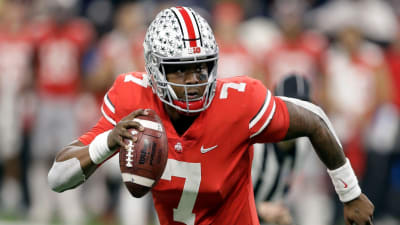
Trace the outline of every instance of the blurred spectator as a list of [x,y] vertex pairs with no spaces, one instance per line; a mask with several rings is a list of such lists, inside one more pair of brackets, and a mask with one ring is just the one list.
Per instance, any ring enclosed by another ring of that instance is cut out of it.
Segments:
[[[372,123],[372,119],[378,108],[382,106],[389,100],[390,90],[387,73],[381,49],[377,46],[366,41],[357,25],[352,23],[357,19],[353,18],[350,23],[343,27],[337,35],[336,43],[330,47],[327,59],[327,96],[326,109],[336,130],[348,158],[349,158],[358,177],[362,181],[364,176],[366,165],[366,143],[363,141],[365,133],[368,129],[368,125]],[[372,184],[376,186],[376,180]]]
[[249,53],[239,39],[239,28],[244,16],[241,6],[234,2],[220,2],[215,7],[213,13],[213,27],[216,40],[218,43],[219,50],[218,75],[221,78],[242,75],[251,75],[255,70],[254,62],[255,62],[254,58]]
[[87,85],[89,89],[95,92],[100,92],[103,97],[104,95],[104,91],[108,89],[118,74],[124,73],[135,70],[136,71],[144,71],[143,49],[142,45],[145,33],[145,19],[144,10],[141,3],[127,3],[120,5],[115,15],[114,24],[114,29],[102,37],[99,44],[96,61],[93,65],[91,74],[87,80]]
[[[69,142],[78,135],[79,127],[74,109],[80,89],[82,72],[82,58],[90,45],[94,35],[91,25],[86,20],[74,18],[72,10],[73,5],[63,5],[58,1],[48,2],[49,10],[48,19],[35,22],[35,37],[37,41],[38,60],[36,84],[38,99],[38,108],[37,115],[33,129],[32,150],[32,166],[30,170],[30,185],[32,193],[32,205],[30,211],[31,218],[36,221],[45,222],[51,219],[55,210],[59,209],[62,221],[71,224],[82,224],[84,212],[80,204],[79,190],[70,192],[62,196],[52,194],[47,185],[46,174],[55,155],[55,150]],[[57,201],[61,203],[56,205]]]
[[0,206],[4,212],[12,213],[21,212],[21,190],[19,180],[21,177],[20,151],[23,141],[23,133],[29,129],[29,124],[28,117],[31,116],[32,111],[28,103],[31,92],[33,77],[33,67],[34,49],[33,40],[30,34],[29,27],[26,22],[26,17],[27,11],[22,1],[10,1],[3,1],[3,7],[0,16],[0,118],[0,128],[3,132],[0,136],[0,161],[3,165],[4,169],[3,183],[1,189],[1,202]]
[[326,106],[335,127],[354,168],[362,182],[363,190],[370,196],[376,207],[376,224],[396,224],[400,223],[391,221],[391,216],[400,214],[394,211],[393,202],[396,198],[396,191],[394,184],[396,179],[392,180],[392,169],[396,168],[396,158],[394,152],[398,143],[398,128],[399,115],[398,110],[390,103],[392,94],[395,94],[392,102],[396,103],[397,83],[398,78],[396,68],[397,61],[396,44],[393,45],[391,49],[386,55],[390,73],[388,73],[381,50],[378,46],[366,41],[368,39],[381,44],[392,42],[396,37],[398,27],[395,15],[394,6],[389,5],[390,1],[361,0],[355,1],[343,0],[329,1],[326,5],[312,13],[311,19],[318,28],[337,39],[337,43],[331,45],[327,66],[329,80],[327,81],[328,99]]
[[400,224],[400,211],[398,205],[400,198],[400,178],[399,174],[400,162],[400,32],[398,29],[396,38],[386,51],[385,58],[389,68],[391,84],[387,87],[393,92],[391,101],[380,107],[374,117],[367,133],[368,154],[367,161],[366,173],[363,184],[364,186],[363,190],[370,195],[376,207],[375,216],[376,220],[376,224],[394,224]]
[[389,78],[385,66],[381,49],[377,46],[364,40],[362,35],[358,27],[351,25],[347,25],[341,30],[337,37],[337,43],[331,46],[327,58],[327,71],[328,75],[327,88],[327,102],[326,106],[331,118],[350,160],[358,175],[362,175],[364,168],[364,149],[361,142],[361,138],[363,131],[370,122],[373,115],[378,106],[387,101],[390,93],[389,84],[387,80]]
[[303,20],[306,7],[305,2],[299,1],[283,0],[281,1],[276,1],[273,7],[274,16],[280,30],[280,36],[273,42],[272,46],[265,54],[261,61],[261,65],[264,69],[263,77],[261,77],[267,87],[273,89],[277,82],[282,79],[288,74],[294,73],[308,78],[314,88],[312,95],[313,101],[316,101],[323,83],[324,78],[322,68],[324,61],[324,56],[327,45],[325,38],[318,33],[307,30],[303,27]]

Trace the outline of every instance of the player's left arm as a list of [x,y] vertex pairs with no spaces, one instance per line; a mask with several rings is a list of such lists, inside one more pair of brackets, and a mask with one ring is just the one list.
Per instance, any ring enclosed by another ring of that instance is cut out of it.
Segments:
[[279,97],[285,102],[289,117],[289,126],[285,138],[285,140],[303,136],[308,136],[316,152],[323,163],[327,166],[329,174],[335,187],[336,191],[344,205],[344,214],[346,225],[350,225],[357,224],[357,225],[372,224],[372,218],[374,206],[366,196],[362,194],[357,179],[351,166],[348,160],[345,156],[338,138],[334,131],[328,118],[320,107],[310,103],[291,98]]

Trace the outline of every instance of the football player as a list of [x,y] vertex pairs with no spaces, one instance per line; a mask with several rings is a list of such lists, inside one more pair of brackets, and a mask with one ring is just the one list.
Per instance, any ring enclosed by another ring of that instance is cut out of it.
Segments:
[[212,224],[259,224],[255,204],[251,178],[252,144],[282,141],[306,135],[311,141],[318,155],[327,168],[339,196],[344,205],[344,212],[346,223],[359,225],[372,224],[373,205],[361,191],[358,182],[327,117],[320,108],[310,103],[287,97],[275,97],[259,81],[246,77],[238,77],[216,80],[218,53],[218,47],[211,29],[206,20],[189,7],[171,7],[160,12],[148,28],[144,43],[144,50],[147,73],[135,72],[120,75],[105,96],[101,109],[103,116],[91,130],[61,150],[57,156],[48,176],[49,184],[54,191],[62,192],[80,185],[106,160],[121,148],[127,148],[122,139],[138,140],[127,129],[132,128],[143,131],[142,125],[132,119],[139,115],[147,115],[146,109],[154,109],[162,119],[168,138],[169,152],[167,164],[164,173],[152,191],[152,195],[161,224],[185,224],[189,225]]
[[[71,140],[79,134],[80,125],[77,120],[76,107],[76,102],[80,100],[83,70],[83,60],[95,36],[92,24],[85,19],[74,16],[74,4],[66,5],[56,1],[50,1],[46,13],[46,19],[34,20],[33,31],[36,43],[36,66],[35,87],[37,95],[37,109],[32,127],[31,156],[28,178],[32,199],[28,214],[31,220],[43,224],[50,222],[54,211],[58,212],[62,221],[71,224],[82,224],[84,219],[79,196],[79,190],[60,196],[54,196],[48,188],[45,177],[52,160],[56,154],[55,150]],[[68,201],[68,204],[59,204],[57,203]]]
[[27,4],[22,1],[2,1],[0,17],[0,118],[0,128],[3,132],[0,136],[0,167],[2,171],[0,190],[0,207],[2,212],[10,213],[19,212],[22,205],[20,205],[22,199],[22,189],[20,185],[21,178],[25,183],[25,165],[20,160],[22,155],[26,155],[25,145],[22,144],[25,137],[29,134],[32,115],[33,104],[28,104],[34,101],[32,83],[34,76],[34,40],[32,36],[31,27],[27,15],[29,10]]

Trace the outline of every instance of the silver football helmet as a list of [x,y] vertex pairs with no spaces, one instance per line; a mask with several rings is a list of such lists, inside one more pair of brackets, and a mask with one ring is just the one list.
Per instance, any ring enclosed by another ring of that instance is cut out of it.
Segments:
[[[161,11],[152,22],[147,31],[143,45],[144,45],[145,65],[154,92],[157,94],[161,101],[184,113],[195,113],[200,112],[208,108],[211,103],[215,93],[218,52],[218,47],[211,29],[206,20],[193,10],[187,7],[173,7]],[[169,82],[166,77],[166,67],[171,66],[180,66],[194,63],[206,63],[208,67],[208,78],[207,82],[199,84],[180,84]],[[202,97],[195,99],[189,99],[187,89],[194,86],[199,87],[205,86],[205,90]],[[184,87],[185,93],[185,98],[179,98],[172,87]]]

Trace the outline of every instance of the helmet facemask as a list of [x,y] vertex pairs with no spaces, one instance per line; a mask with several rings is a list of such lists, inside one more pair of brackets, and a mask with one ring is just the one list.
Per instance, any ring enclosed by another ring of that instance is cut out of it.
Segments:
[[[211,29],[205,20],[189,8],[183,7],[174,7],[166,10],[159,13],[148,29],[144,43],[146,67],[153,90],[162,102],[178,110],[187,114],[200,112],[208,108],[211,103],[215,93],[217,65],[218,57],[218,49],[213,35]],[[190,64],[200,64],[207,63],[208,75],[207,82],[194,84],[179,84],[167,81],[167,74],[169,66],[178,67],[184,67]],[[185,35],[178,23],[183,23],[177,15],[183,10],[190,14],[190,18],[197,23],[197,30],[195,33],[200,37],[196,39],[184,39]],[[195,99],[189,98],[188,90],[194,87],[204,87],[204,91],[202,96]],[[179,98],[173,89],[177,87],[184,88],[185,93],[183,98]]]

